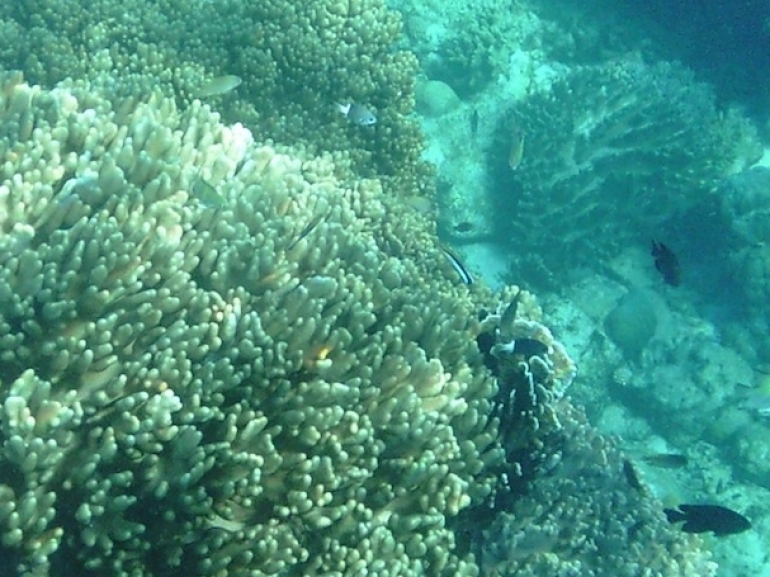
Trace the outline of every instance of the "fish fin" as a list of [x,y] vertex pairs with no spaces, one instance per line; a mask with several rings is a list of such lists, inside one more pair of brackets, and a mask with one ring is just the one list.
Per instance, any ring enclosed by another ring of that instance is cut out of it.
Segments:
[[681,521],[685,521],[687,518],[686,514],[681,511],[674,509],[665,508],[663,511],[666,516],[668,523],[675,523]]

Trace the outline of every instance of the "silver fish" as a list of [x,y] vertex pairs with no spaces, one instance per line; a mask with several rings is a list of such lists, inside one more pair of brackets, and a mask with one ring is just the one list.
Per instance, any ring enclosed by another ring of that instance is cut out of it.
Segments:
[[198,175],[192,185],[192,191],[193,195],[202,206],[211,209],[218,209],[226,206],[226,199],[219,193],[215,187]]
[[348,120],[354,124],[362,126],[369,126],[373,125],[377,122],[377,118],[369,109],[362,105],[352,102],[345,104],[337,103],[336,106],[338,111],[345,116]]
[[747,388],[738,388],[739,407],[763,417],[770,417],[770,395],[763,391],[758,391]]
[[199,98],[204,98],[216,96],[224,94],[236,88],[241,84],[242,80],[240,77],[233,75],[226,75],[211,79],[198,88],[194,93],[194,97]]
[[309,235],[324,218],[325,216],[322,212],[309,221],[309,222],[294,240],[288,245],[287,250],[292,250],[298,243]]

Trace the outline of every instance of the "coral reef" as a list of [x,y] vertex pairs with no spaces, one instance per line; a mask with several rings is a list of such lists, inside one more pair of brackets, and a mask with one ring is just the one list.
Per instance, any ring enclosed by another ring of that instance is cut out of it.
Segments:
[[[0,322],[1,391],[0,526],[2,565],[33,575],[58,575],[58,559],[69,571],[119,575],[157,575],[175,571],[209,575],[352,574],[365,569],[380,575],[476,573],[471,557],[459,558],[447,519],[490,492],[496,480],[485,467],[502,456],[490,410],[495,381],[482,368],[471,330],[477,311],[464,286],[456,285],[424,220],[410,210],[388,207],[378,181],[338,182],[332,157],[308,157],[256,143],[242,126],[225,127],[208,107],[196,105],[180,112],[168,98],[114,106],[83,86],[61,86],[49,92],[24,84],[15,76],[6,78],[2,89]],[[210,207],[195,196],[196,184],[203,180],[223,197],[224,207]]]
[[[67,77],[88,80],[122,96],[148,95],[158,89],[175,98],[180,106],[189,106],[199,86],[214,75],[237,74],[245,82],[234,94],[222,99],[220,110],[228,121],[243,123],[261,137],[319,152],[344,151],[356,176],[378,177],[389,191],[417,189],[431,191],[431,168],[419,159],[424,144],[417,123],[405,115],[413,110],[413,78],[417,60],[410,52],[394,49],[402,26],[397,13],[388,10],[382,0],[315,0],[299,4],[284,0],[245,3],[238,0],[189,2],[136,0],[128,11],[122,2],[98,0],[87,5],[69,0],[43,0],[0,6],[0,28],[6,41],[0,51],[0,66],[24,70],[27,78],[48,87]],[[360,102],[375,110],[379,120],[376,128],[366,129],[348,124],[335,109],[335,102]]]
[[[759,150],[753,131],[739,113],[718,111],[711,90],[695,81],[686,70],[669,62],[650,65],[634,59],[624,59],[600,65],[577,67],[556,78],[549,89],[538,91],[513,106],[501,123],[490,162],[496,176],[495,194],[498,204],[511,208],[497,221],[500,236],[528,249],[536,263],[528,264],[557,272],[567,258],[574,265],[617,254],[619,249],[637,241],[640,233],[649,238],[668,220],[702,201],[721,178],[754,161]],[[512,170],[507,159],[512,141],[524,137],[524,150],[520,161]],[[559,228],[559,247],[553,243],[553,229]]]
[[[405,6],[407,30],[423,69],[430,78],[447,82],[463,97],[469,97],[480,92],[500,75],[508,70],[510,52],[526,43],[530,49],[540,47],[535,31],[540,31],[541,23],[529,12],[519,5],[503,5],[497,0],[485,0],[460,5],[456,10],[451,12],[441,5],[433,16],[418,13],[420,7]],[[424,39],[430,37],[425,28],[434,22],[439,14],[446,26],[443,36],[426,45]]]
[[[466,519],[507,513],[558,452],[558,434],[573,418],[561,397],[576,372],[573,362],[540,321],[540,312],[532,296],[513,288],[500,297],[457,283],[423,217],[394,201],[376,180],[339,181],[334,158],[258,143],[242,125],[222,125],[217,114],[199,103],[181,110],[168,98],[112,103],[86,84],[68,82],[49,91],[22,83],[20,75],[5,75],[0,82],[0,389],[0,562],[18,574],[55,577],[73,574],[150,575],[478,575],[478,533],[467,534]],[[645,541],[653,538],[680,575],[699,575],[703,553],[663,525],[637,534],[640,541],[616,562],[621,567],[648,557]],[[580,498],[601,524],[615,515],[599,493],[595,500]],[[542,502],[548,522],[559,525],[573,516]],[[222,198],[214,207],[198,195],[202,183]],[[478,311],[500,309],[478,320]]]
[[512,501],[507,512],[499,515],[486,530],[480,565],[485,575],[495,576],[578,575],[582,577],[635,577],[641,575],[685,575],[716,576],[716,565],[706,557],[688,551],[680,541],[698,542],[698,538],[675,536],[666,530],[667,522],[656,507],[652,506],[645,486],[633,464],[622,456],[616,447],[595,433],[575,409],[565,406],[559,409],[565,424],[547,440],[553,451],[541,465],[538,478],[528,486],[528,492]]

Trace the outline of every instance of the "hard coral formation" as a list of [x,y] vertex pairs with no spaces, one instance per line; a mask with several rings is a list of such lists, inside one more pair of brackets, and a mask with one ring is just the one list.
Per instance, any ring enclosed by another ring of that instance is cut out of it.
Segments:
[[454,13],[454,21],[447,25],[449,32],[435,48],[435,52],[422,56],[423,66],[430,77],[449,82],[461,96],[468,96],[479,92],[500,75],[507,73],[510,54],[524,43],[533,44],[532,32],[540,26],[533,17],[517,4],[501,6],[497,0],[490,0],[482,2],[473,2]]
[[[577,67],[557,78],[548,89],[538,91],[514,106],[499,127],[493,164],[497,173],[497,201],[511,207],[499,224],[500,233],[546,261],[546,267],[556,271],[566,258],[572,261],[616,253],[618,249],[636,241],[640,230],[652,235],[666,220],[698,203],[723,177],[755,159],[756,142],[747,122],[734,112],[720,112],[708,87],[697,83],[682,67],[665,63],[650,65],[626,59],[601,65]],[[525,134],[525,144],[521,162],[511,171],[505,157],[513,139]],[[559,228],[559,246],[554,245],[551,232]]]
[[[542,324],[532,297],[515,293],[516,308],[477,322],[478,308],[495,306],[491,294],[455,283],[425,221],[389,198],[376,180],[338,180],[333,159],[254,142],[248,129],[220,124],[218,115],[198,102],[183,110],[164,97],[113,104],[87,85],[62,85],[50,91],[28,86],[13,74],[0,81],[0,445],[0,562],[16,574],[203,575],[478,575],[477,544],[461,522],[482,515],[489,524],[512,508],[559,454],[560,431],[574,419],[561,396],[575,372],[571,360]],[[654,539],[684,575],[699,575],[703,555],[661,524],[627,537],[634,542],[618,565],[645,562],[644,540]],[[540,521],[556,526],[575,518],[554,493],[544,493]],[[489,352],[510,337],[530,348],[504,350],[491,371]],[[223,197],[213,208],[196,196],[201,180]],[[615,514],[591,493],[585,506],[605,521]],[[587,461],[594,442],[578,450]],[[573,567],[568,557],[558,570]]]
[[[283,0],[244,2],[238,0],[189,2],[136,0],[128,11],[122,1],[98,0],[85,5],[67,0],[43,0],[0,7],[0,28],[6,41],[0,49],[0,66],[23,69],[30,79],[49,87],[68,77],[97,82],[113,94],[146,96],[159,89],[185,107],[190,104],[199,87],[210,77],[233,73],[245,81],[235,94],[221,102],[221,111],[229,121],[240,121],[264,138],[320,152],[344,152],[357,176],[379,177],[390,192],[414,187],[430,191],[430,168],[419,159],[424,145],[417,123],[405,115],[413,109],[413,76],[417,61],[411,53],[394,49],[402,26],[397,13],[388,10],[382,0],[316,0],[299,3]],[[379,127],[366,130],[350,125],[335,110],[335,103],[356,101],[376,110]]]
[[[475,573],[471,558],[455,555],[455,539],[446,521],[490,491],[494,479],[483,469],[500,454],[488,400],[495,388],[489,375],[468,365],[477,354],[469,330],[475,318],[471,302],[439,267],[410,260],[411,253],[442,262],[425,223],[387,207],[377,181],[338,182],[329,157],[312,158],[254,143],[244,127],[224,127],[210,109],[196,104],[182,113],[167,99],[114,107],[88,89],[60,87],[50,92],[22,84],[17,76],[5,80],[1,98],[0,235],[0,389],[2,400],[0,471],[0,557],[5,568],[37,575],[62,574],[53,561],[65,560],[66,571],[122,575],[159,575],[174,570],[210,575],[347,574],[363,571],[383,575]],[[195,183],[202,178],[219,191],[227,206],[211,209],[194,197]]]
[[541,465],[540,475],[528,487],[527,493],[512,501],[507,511],[496,518],[485,531],[487,538],[481,552],[481,566],[490,577],[557,575],[572,575],[584,577],[637,577],[641,575],[661,575],[670,576],[695,575],[703,577],[716,575],[716,565],[705,556],[690,549],[698,538],[675,535],[668,530],[667,523],[657,506],[653,506],[633,464],[623,458],[615,446],[597,435],[585,422],[585,418],[574,409],[563,405],[560,410],[564,425],[548,437],[550,452]]

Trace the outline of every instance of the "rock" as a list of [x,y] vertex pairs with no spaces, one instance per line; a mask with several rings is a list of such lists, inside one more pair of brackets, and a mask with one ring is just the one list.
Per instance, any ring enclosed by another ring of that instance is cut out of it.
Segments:
[[416,89],[416,102],[417,110],[422,114],[429,117],[438,117],[443,115],[456,109],[461,103],[460,99],[452,88],[444,82],[436,80],[418,82]]
[[623,353],[628,361],[638,361],[643,351],[653,336],[657,327],[657,318],[653,305],[643,291],[631,291],[620,299],[615,307],[606,317],[604,321],[605,331],[610,338]]

